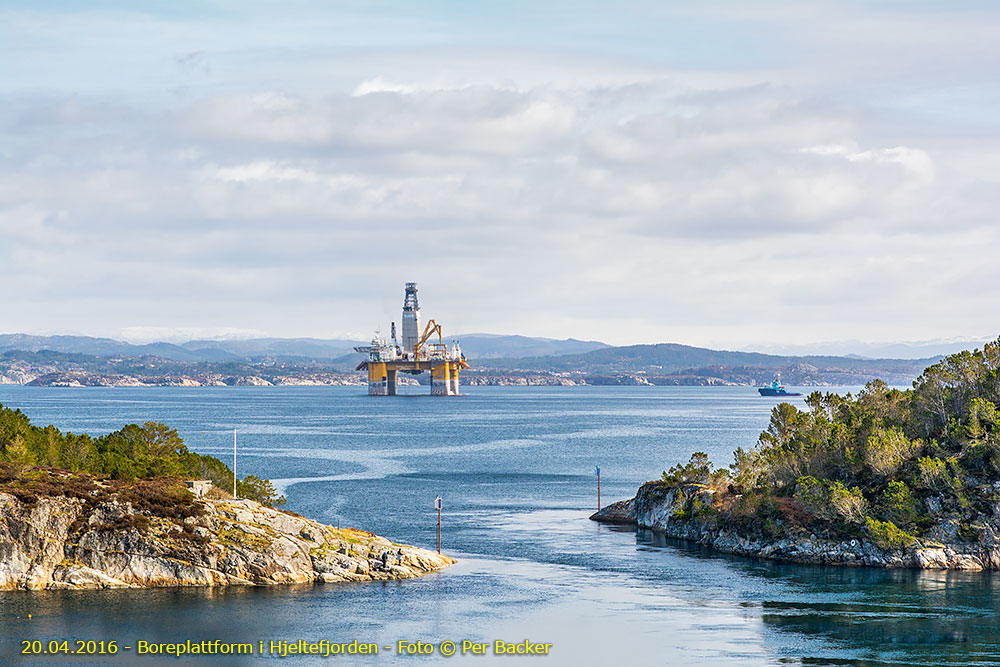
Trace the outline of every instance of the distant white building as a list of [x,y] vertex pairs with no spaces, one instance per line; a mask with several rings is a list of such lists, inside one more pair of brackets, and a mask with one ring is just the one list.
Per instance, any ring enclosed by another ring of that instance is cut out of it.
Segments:
[[197,497],[203,497],[210,491],[213,486],[212,480],[189,480],[184,482],[188,489]]

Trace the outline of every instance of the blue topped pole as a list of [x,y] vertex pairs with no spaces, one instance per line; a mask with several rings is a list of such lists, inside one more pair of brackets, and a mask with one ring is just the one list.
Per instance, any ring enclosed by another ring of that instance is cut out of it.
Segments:
[[598,513],[601,509],[601,500],[600,477],[600,467],[595,465],[595,469],[597,478],[597,507]]

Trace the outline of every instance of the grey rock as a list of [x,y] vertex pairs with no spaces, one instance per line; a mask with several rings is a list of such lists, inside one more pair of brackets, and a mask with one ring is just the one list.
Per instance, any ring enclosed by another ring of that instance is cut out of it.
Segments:
[[[786,535],[773,539],[743,534],[722,522],[713,514],[699,515],[698,506],[711,506],[714,499],[712,490],[704,485],[692,484],[668,488],[656,481],[642,485],[634,498],[612,504],[591,516],[592,520],[611,523],[626,523],[711,547],[722,552],[802,563],[857,565],[892,568],[953,569],[967,570],[1000,569],[1000,519],[985,522],[980,530],[977,544],[964,543],[958,536],[959,520],[953,517],[941,517],[926,539],[900,549],[885,549],[866,539],[841,541],[819,539],[816,535]],[[929,507],[941,507],[928,498]],[[1000,502],[995,512],[1000,515]]]
[[[205,515],[183,522],[183,526],[162,517],[148,516],[149,528],[115,527],[115,522],[135,513],[131,505],[114,500],[101,503],[84,516],[86,505],[79,499],[43,497],[31,506],[6,493],[0,494],[0,589],[93,588],[209,585],[266,585],[292,583],[406,579],[446,567],[454,562],[450,557],[407,545],[399,545],[364,531],[336,528],[271,509],[249,500],[203,500]],[[392,567],[372,567],[367,559],[387,550],[392,556]],[[394,556],[401,551],[402,557],[397,565]]]

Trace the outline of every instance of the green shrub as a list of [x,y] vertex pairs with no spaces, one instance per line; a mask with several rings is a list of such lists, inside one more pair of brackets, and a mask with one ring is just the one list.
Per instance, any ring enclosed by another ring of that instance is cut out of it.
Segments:
[[712,475],[712,466],[706,454],[702,452],[696,452],[691,457],[688,463],[683,465],[678,464],[673,466],[662,474],[662,481],[671,486],[678,486],[693,483],[707,484],[710,480]]
[[799,478],[796,487],[795,496],[803,510],[818,518],[828,520],[834,518],[829,500],[829,492],[827,486],[812,476],[804,476]]
[[972,441],[978,441],[986,439],[1000,431],[1000,413],[992,402],[980,398],[976,398],[971,401],[965,427],[965,437]]
[[867,535],[872,542],[878,546],[885,549],[901,549],[915,543],[915,538],[911,535],[901,530],[891,521],[881,521],[867,517],[865,524],[865,528]]
[[877,429],[875,433],[867,439],[864,449],[864,459],[867,466],[876,476],[885,477],[894,473],[919,450],[920,446],[919,442],[909,440],[898,427],[889,429]]
[[692,504],[692,512],[695,518],[704,521],[713,519],[719,514],[719,510],[711,504],[703,503],[699,498],[695,498]]
[[253,475],[249,475],[238,482],[238,496],[241,498],[248,498],[268,507],[272,507],[283,505],[287,502],[285,496],[278,496],[275,488],[271,482],[257,477]]
[[994,439],[973,441],[967,446],[961,458],[961,464],[964,469],[977,476],[983,476],[994,479],[1000,476],[1000,440]]
[[961,482],[949,473],[948,464],[945,460],[924,456],[917,460],[916,484],[922,489],[936,491],[948,491],[953,490],[961,486]]
[[839,517],[850,523],[862,523],[866,517],[867,509],[867,503],[860,489],[856,487],[848,489],[839,480],[830,484],[830,502]]
[[840,481],[819,480],[811,476],[800,477],[796,485],[795,497],[802,509],[817,518],[828,521],[841,520],[850,523],[863,523],[867,509],[867,503],[859,487],[847,488]]
[[879,500],[879,504],[886,517],[899,526],[907,527],[913,524],[918,514],[916,502],[909,487],[902,481],[893,481],[888,483]]

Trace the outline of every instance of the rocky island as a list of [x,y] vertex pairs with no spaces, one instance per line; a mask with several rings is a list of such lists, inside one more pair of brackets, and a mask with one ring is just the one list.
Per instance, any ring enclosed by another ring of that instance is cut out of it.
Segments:
[[751,450],[737,449],[731,469],[714,469],[704,453],[695,453],[687,464],[673,466],[657,480],[642,484],[634,498],[605,507],[591,517],[595,521],[629,524],[712,547],[722,552],[802,563],[967,570],[1000,569],[1000,377],[1000,340],[975,351],[958,353],[926,369],[909,391],[892,390],[881,381],[870,382],[857,396],[812,393],[804,412],[787,403],[774,407],[768,428]]
[[253,500],[217,498],[198,499],[177,480],[150,480],[122,483],[50,469],[34,469],[15,473],[9,465],[0,466],[0,590],[135,587],[246,585],[389,580],[410,578],[444,568],[455,562],[447,556],[394,542],[361,530],[333,528],[290,512],[269,508]]
[[362,530],[333,528],[277,507],[284,503],[268,480],[249,475],[238,481],[235,500],[232,470],[216,458],[189,451],[175,430],[160,423],[130,424],[115,432],[95,438],[32,425],[24,413],[0,406],[0,590],[215,585],[262,585],[317,582],[376,581],[411,578],[449,566],[453,558],[395,542]]

